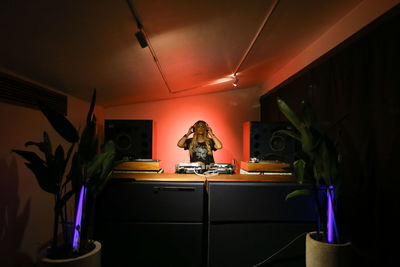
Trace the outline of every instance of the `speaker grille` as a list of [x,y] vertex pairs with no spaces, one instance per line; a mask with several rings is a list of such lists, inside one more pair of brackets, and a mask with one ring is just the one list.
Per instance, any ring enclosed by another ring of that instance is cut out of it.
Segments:
[[120,159],[124,158],[133,159],[152,159],[152,142],[153,120],[105,120],[105,141],[112,140],[115,142],[118,155],[117,158]]
[[292,138],[286,135],[278,133],[276,132],[282,129],[292,130],[293,128],[289,122],[245,122],[244,127],[244,146],[243,157],[245,161],[251,158],[257,158],[261,160],[271,160],[290,163],[293,163],[295,154],[298,148],[297,142]]

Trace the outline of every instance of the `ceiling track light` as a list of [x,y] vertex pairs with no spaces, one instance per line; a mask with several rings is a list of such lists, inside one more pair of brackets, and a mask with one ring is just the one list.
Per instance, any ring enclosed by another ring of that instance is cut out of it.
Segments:
[[[253,48],[254,44],[258,38],[266,24],[279,2],[279,0],[275,0],[271,7],[268,11],[265,17],[256,34],[251,42],[249,46],[246,50],[240,61],[235,69],[232,76],[236,78],[236,76],[241,66],[247,57],[252,48]],[[234,86],[237,86],[237,82],[235,85],[235,83],[234,81]]]
[[[156,55],[154,50],[151,45],[149,38],[144,30],[143,26],[138,17],[131,2],[131,0],[127,0],[128,5],[135,20],[139,31],[135,33],[135,37],[136,37],[139,43],[142,48],[148,47],[156,64],[158,69],[167,88],[169,93],[173,94],[187,91],[199,88],[204,86],[196,86],[191,88],[181,89],[183,90],[172,91],[168,83],[165,75],[162,69],[159,61]],[[232,76],[234,80],[232,86],[237,87],[239,80],[237,76],[238,71],[250,52],[268,20],[279,2],[279,0],[275,0],[273,4],[267,13],[255,36],[247,49],[241,59],[234,71]]]
[[131,2],[131,0],[127,0],[130,10],[137,24],[138,30],[139,30],[135,35],[139,43],[142,48],[148,47],[155,63],[163,80],[165,85],[170,93],[173,94],[184,92],[202,87],[203,86],[197,86],[189,88],[181,89],[183,90],[172,91],[170,87],[166,77],[162,69],[161,65],[151,44],[149,38],[144,29],[143,25],[139,19],[136,13],[133,5]]
[[162,69],[158,59],[147,35],[143,27],[143,25],[139,19],[132,4],[130,0],[127,0],[128,5],[135,20],[137,24],[138,30],[139,30],[135,35],[139,43],[142,48],[148,47],[150,51],[158,69],[167,88],[170,93],[175,93],[171,90],[165,75]]
[[237,77],[235,73],[233,76],[234,81],[233,84],[234,87],[237,87],[239,79]]
[[137,24],[138,29],[139,31],[135,33],[135,37],[136,37],[141,47],[144,48],[148,46],[149,44],[147,37],[144,31],[143,26],[137,15],[133,6],[130,0],[127,0],[127,2],[131,11],[132,14]]
[[148,42],[145,35],[141,29],[140,31],[138,31],[135,35],[141,47],[144,48],[148,46]]

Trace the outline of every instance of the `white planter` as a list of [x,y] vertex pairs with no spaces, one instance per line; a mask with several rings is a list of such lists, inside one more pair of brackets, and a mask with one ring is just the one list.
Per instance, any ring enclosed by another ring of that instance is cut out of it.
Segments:
[[306,267],[343,267],[352,266],[351,242],[347,242],[342,244],[331,244],[315,240],[311,235],[317,232],[312,232],[307,234],[306,239]]
[[54,266],[61,267],[100,267],[101,265],[101,243],[97,241],[94,241],[95,248],[93,250],[86,254],[75,258],[63,259],[50,259],[45,257],[41,259],[39,263],[38,264],[39,267],[56,267]]

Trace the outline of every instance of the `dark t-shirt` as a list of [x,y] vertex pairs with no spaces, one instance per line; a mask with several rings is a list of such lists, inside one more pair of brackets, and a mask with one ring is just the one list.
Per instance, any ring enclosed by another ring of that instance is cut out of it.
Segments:
[[[202,162],[206,165],[211,164],[209,163],[214,163],[214,159],[212,154],[210,155],[208,154],[207,147],[205,142],[198,142],[198,146],[193,147],[193,152],[191,156],[190,154],[190,162],[198,162],[198,161]],[[186,147],[183,149],[188,150],[190,145],[192,138],[185,140]],[[216,151],[215,144],[213,140],[211,138],[210,143],[211,149],[212,151]]]

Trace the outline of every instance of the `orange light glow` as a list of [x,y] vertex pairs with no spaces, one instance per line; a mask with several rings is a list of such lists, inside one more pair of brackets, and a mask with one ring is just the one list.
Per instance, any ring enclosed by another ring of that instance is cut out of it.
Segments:
[[175,172],[175,165],[181,162],[189,162],[189,152],[178,147],[177,143],[182,136],[187,133],[190,127],[198,120],[203,120],[207,122],[215,134],[222,142],[223,148],[214,152],[214,158],[216,163],[232,163],[232,159],[235,159],[238,173],[238,167],[242,157],[243,122],[248,121],[255,121],[259,120],[259,111],[258,88],[251,88],[249,89],[186,97],[169,100],[135,104],[131,105],[108,108],[105,111],[105,119],[150,119],[154,121],[154,127],[153,138],[154,142],[153,155],[153,159],[160,159],[160,166],[167,173],[171,173]]
[[209,83],[208,85],[214,85],[228,82],[232,82],[232,76],[227,76],[229,77],[224,77],[216,80]]

